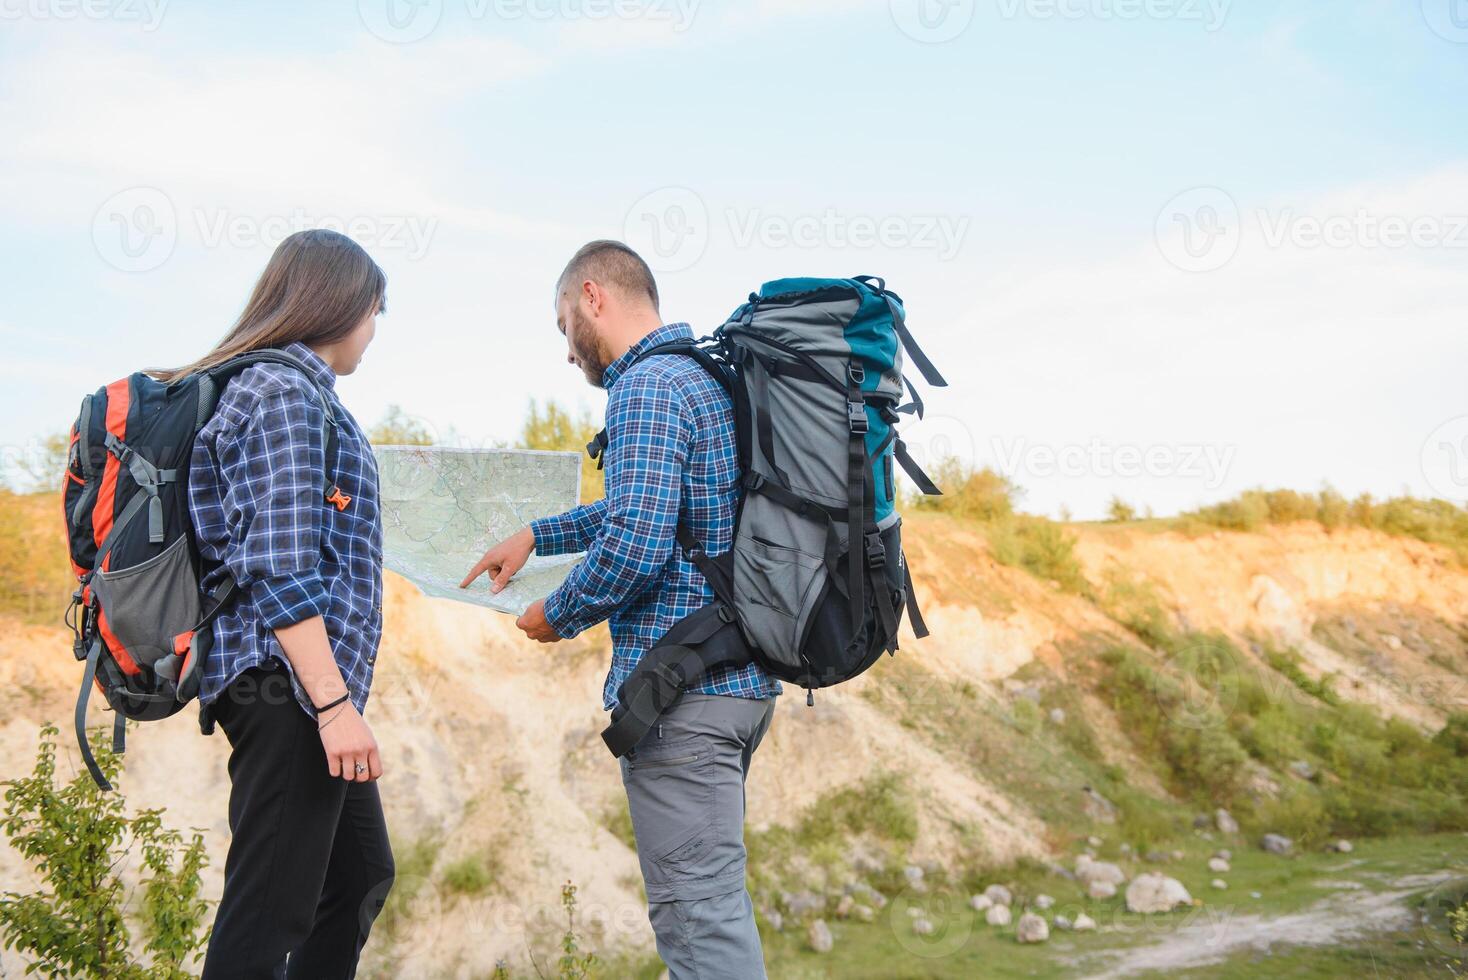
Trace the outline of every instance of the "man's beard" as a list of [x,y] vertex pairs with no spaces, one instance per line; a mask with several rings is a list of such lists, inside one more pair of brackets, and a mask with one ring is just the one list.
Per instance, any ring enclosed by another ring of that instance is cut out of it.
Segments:
[[592,322],[576,309],[572,309],[571,314],[573,322],[573,353],[588,383],[595,388],[601,389],[604,373],[612,361],[601,338],[596,335]]

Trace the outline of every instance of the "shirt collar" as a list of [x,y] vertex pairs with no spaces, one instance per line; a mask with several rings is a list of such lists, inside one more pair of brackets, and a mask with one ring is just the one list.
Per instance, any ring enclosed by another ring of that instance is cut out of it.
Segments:
[[657,345],[677,340],[693,340],[693,332],[691,326],[685,322],[677,322],[663,325],[652,331],[609,365],[604,371],[602,379],[602,387],[609,390],[629,367],[639,354]]
[[285,352],[293,355],[306,366],[308,374],[314,382],[328,389],[333,389],[336,374],[320,356],[305,344],[300,342],[292,342],[283,348]]

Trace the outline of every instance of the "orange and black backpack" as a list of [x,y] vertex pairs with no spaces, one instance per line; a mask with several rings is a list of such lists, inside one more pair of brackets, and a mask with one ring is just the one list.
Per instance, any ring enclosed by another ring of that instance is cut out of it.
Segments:
[[[305,365],[284,350],[257,350],[167,384],[139,371],[85,396],[71,434],[62,494],[71,565],[79,581],[65,620],[74,633],[74,654],[86,666],[75,709],[76,733],[84,762],[101,789],[111,789],[90,751],[85,730],[87,704],[94,685],[114,711],[113,750],[124,751],[125,720],[154,720],[172,715],[198,695],[201,666],[212,642],[211,623],[234,599],[238,587],[230,575],[208,595],[200,587],[204,574],[188,504],[188,474],[195,437],[211,417],[228,380],[252,364],[270,362],[292,367],[311,377]],[[336,457],[336,423],[329,400],[322,392],[319,400],[326,410],[325,443],[328,474]]]

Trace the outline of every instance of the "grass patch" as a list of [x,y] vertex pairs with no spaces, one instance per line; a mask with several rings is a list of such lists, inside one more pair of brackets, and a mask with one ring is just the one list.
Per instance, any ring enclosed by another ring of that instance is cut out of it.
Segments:
[[[1171,789],[1189,800],[1228,807],[1254,830],[1282,832],[1308,845],[1335,836],[1378,836],[1468,829],[1468,756],[1459,753],[1468,723],[1456,717],[1432,738],[1400,719],[1384,719],[1363,705],[1339,702],[1326,688],[1291,670],[1292,661],[1279,653],[1272,660],[1285,668],[1278,673],[1256,665],[1223,636],[1183,637],[1164,664],[1135,649],[1114,648],[1101,656],[1110,671],[1101,683],[1128,734],[1146,757],[1160,759]],[[1273,770],[1279,794],[1261,796],[1245,784],[1250,760]],[[1293,763],[1305,763],[1313,777],[1305,780],[1289,772]]]
[[472,854],[459,859],[448,865],[443,869],[441,877],[445,890],[454,895],[479,895],[490,889],[498,879],[500,869],[498,860],[494,856],[485,854]]
[[413,923],[412,905],[427,885],[431,887],[431,879],[442,845],[440,841],[424,838],[418,838],[405,846],[395,842],[393,846],[395,878],[385,904],[374,925],[374,930],[384,930],[390,944],[397,942]]
[[1256,531],[1268,526],[1305,520],[1316,522],[1327,528],[1359,527],[1445,546],[1453,551],[1461,562],[1468,563],[1468,510],[1444,500],[1401,497],[1378,501],[1367,493],[1350,501],[1328,488],[1317,493],[1282,490],[1250,490],[1231,500],[1183,514],[1174,523],[1180,527],[1207,526],[1239,531]]
[[618,794],[616,800],[608,805],[602,815],[601,825],[628,848],[635,851],[636,843],[629,806],[625,794]]
[[1058,524],[1045,518],[1026,514],[1016,514],[1006,519],[989,523],[986,529],[991,554],[999,563],[1023,569],[1040,579],[1053,582],[1064,591],[1081,596],[1093,596],[1093,590],[1086,578],[1074,553],[1075,539]]

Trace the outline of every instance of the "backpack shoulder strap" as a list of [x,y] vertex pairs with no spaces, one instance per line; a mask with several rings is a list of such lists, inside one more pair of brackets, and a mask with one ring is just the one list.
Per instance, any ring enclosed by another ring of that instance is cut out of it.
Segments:
[[[656,345],[639,353],[624,369],[624,373],[647,358],[655,355],[680,354],[690,356],[713,377],[728,393],[733,394],[733,381],[729,374],[728,369],[696,340],[675,340]],[[604,455],[608,445],[608,429],[602,428],[586,446],[587,454],[597,462],[598,471],[604,468]]]
[[196,425],[201,427],[212,416],[220,395],[230,380],[247,368],[256,364],[272,363],[298,370],[316,389],[324,412],[324,457],[328,488],[325,498],[343,510],[351,500],[343,495],[335,481],[335,475],[339,458],[338,420],[334,406],[321,385],[315,381],[305,363],[287,351],[273,348],[264,348],[240,355],[203,372],[199,380],[199,409]]

